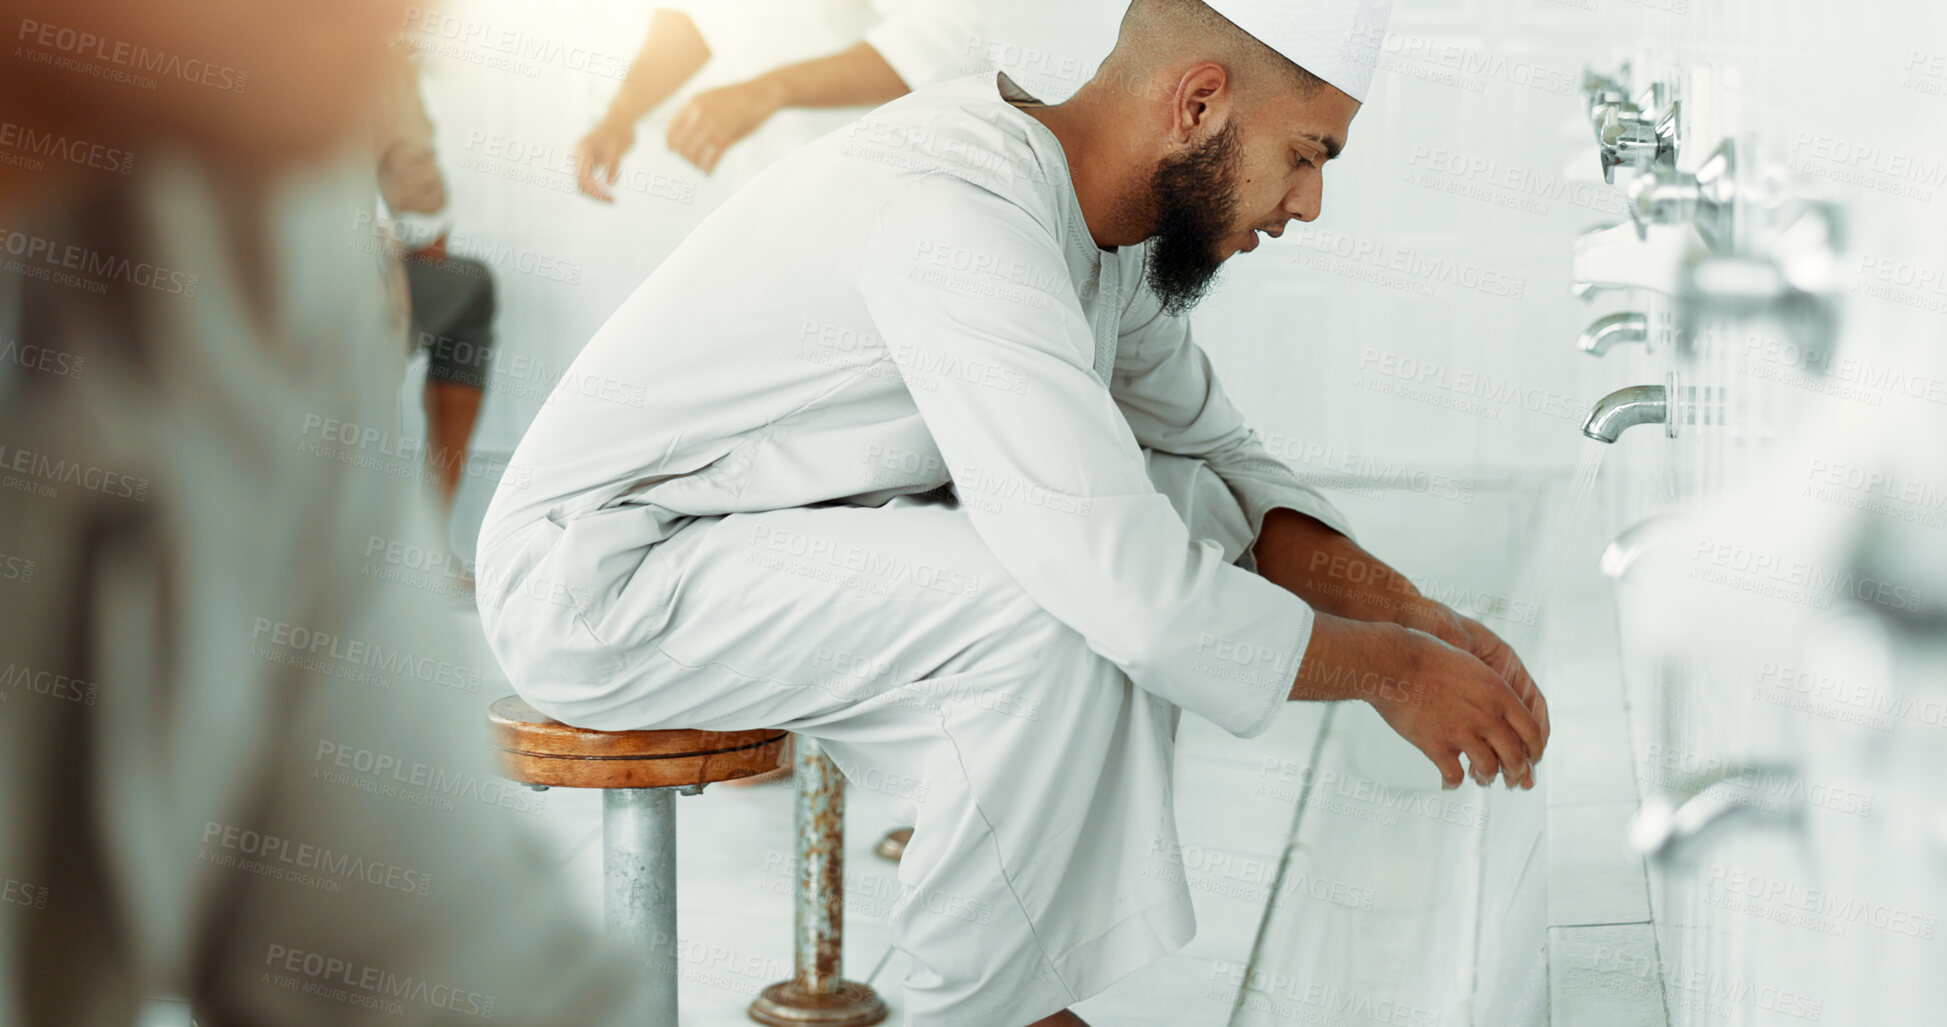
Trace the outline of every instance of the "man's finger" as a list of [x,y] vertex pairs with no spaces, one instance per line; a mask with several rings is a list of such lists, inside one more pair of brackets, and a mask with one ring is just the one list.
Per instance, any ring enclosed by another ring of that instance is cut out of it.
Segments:
[[1532,780],[1528,768],[1528,758],[1520,738],[1504,724],[1491,722],[1481,733],[1483,737],[1494,749],[1506,780],[1510,786],[1531,786]]
[[1498,773],[1500,764],[1492,746],[1485,739],[1475,736],[1468,739],[1461,747],[1468,757],[1471,775],[1476,783],[1484,787],[1492,783]]
[[[1535,718],[1540,728],[1542,736],[1542,745],[1544,750],[1551,735],[1551,728],[1546,699],[1537,688],[1534,692],[1529,708],[1531,713]],[[1537,751],[1533,754],[1536,761],[1540,760],[1541,752]]]
[[1443,788],[1448,789],[1458,788],[1464,781],[1465,775],[1459,760],[1457,750],[1448,749],[1426,753],[1441,774]]
[[693,108],[687,108],[673,119],[666,134],[666,141],[670,149],[686,159],[694,161],[694,156],[701,141],[701,131]]
[[1470,622],[1470,629],[1497,650],[1493,659],[1482,655],[1482,661],[1503,678],[1531,715],[1535,717],[1540,729],[1540,747],[1532,750],[1531,755],[1538,759],[1549,738],[1550,730],[1545,700],[1539,687],[1511,646],[1476,622]]
[[1511,690],[1507,695],[1507,701],[1502,703],[1502,718],[1518,737],[1525,748],[1525,756],[1529,761],[1538,758],[1545,747],[1546,738],[1537,719]]
[[594,178],[594,162],[592,156],[586,147],[580,147],[576,153],[575,169],[577,189],[582,193],[599,198],[600,190]]
[[[600,167],[592,162],[587,173],[584,177],[586,185],[582,188],[584,193],[604,202],[613,202],[613,197],[603,185],[599,173]],[[610,174],[610,182],[614,180],[613,172]]]
[[[618,152],[606,161],[602,169],[605,173],[606,185],[612,188],[619,180],[619,165],[622,155]],[[598,185],[601,199],[607,202],[613,202],[612,193]]]
[[1538,758],[1545,747],[1550,733],[1546,712],[1546,704],[1538,685],[1528,673],[1517,657],[1509,649],[1509,661],[1512,666],[1512,673],[1507,679],[1516,696],[1535,719],[1539,728],[1539,742],[1531,750],[1531,755]]

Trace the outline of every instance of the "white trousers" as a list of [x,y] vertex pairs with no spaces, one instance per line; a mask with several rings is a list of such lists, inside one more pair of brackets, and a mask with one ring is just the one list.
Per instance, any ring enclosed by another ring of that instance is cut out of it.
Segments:
[[[526,624],[521,647],[497,648],[518,691],[536,708],[571,723],[598,728],[788,729],[816,739],[847,776],[852,797],[879,804],[915,831],[897,871],[903,894],[892,914],[892,943],[911,958],[904,1022],[912,1027],[1020,1027],[1074,1003],[1190,941],[1196,929],[1189,894],[1177,867],[1170,775],[1178,707],[1137,688],[1077,634],[1033,603],[996,561],[956,504],[904,497],[879,508],[824,506],[698,519],[650,549],[635,567],[627,530],[640,511],[606,511],[508,543],[550,549],[524,555],[536,574],[595,596],[579,614],[544,588],[514,589],[499,620]],[[1198,538],[1212,539],[1234,560],[1251,544],[1245,515],[1221,480],[1198,460],[1151,453],[1150,474]],[[546,619],[548,644],[534,645],[536,617]]]

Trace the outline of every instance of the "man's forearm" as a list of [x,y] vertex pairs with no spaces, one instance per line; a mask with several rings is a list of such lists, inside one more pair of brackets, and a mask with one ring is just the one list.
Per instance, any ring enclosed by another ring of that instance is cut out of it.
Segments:
[[632,125],[675,92],[708,61],[710,52],[705,40],[687,14],[659,8],[653,13],[649,30],[623,84],[609,105],[607,119]]
[[1308,602],[1316,611],[1357,620],[1397,622],[1409,608],[1425,601],[1408,579],[1340,533],[1309,516],[1281,508],[1267,513],[1253,551],[1259,574]]
[[1353,620],[1390,623],[1422,631],[1463,649],[1475,644],[1462,623],[1445,605],[1427,598],[1402,574],[1317,519],[1286,509],[1273,509],[1266,516],[1253,552],[1260,575],[1305,600],[1317,612]]

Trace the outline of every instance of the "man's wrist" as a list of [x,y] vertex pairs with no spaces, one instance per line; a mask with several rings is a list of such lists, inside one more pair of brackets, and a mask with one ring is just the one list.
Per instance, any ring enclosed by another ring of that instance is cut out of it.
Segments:
[[766,72],[744,82],[743,86],[760,101],[768,112],[774,113],[794,104],[795,94],[788,68],[780,68]]
[[1367,621],[1321,613],[1315,615],[1311,638],[1299,666],[1288,698],[1299,701],[1328,701],[1363,700],[1379,708],[1390,702],[1410,701],[1415,687],[1407,664],[1413,653],[1412,633],[1401,625],[1383,621]]
[[1347,537],[1312,517],[1282,507],[1266,513],[1252,552],[1260,574],[1303,599],[1316,610],[1358,620],[1399,623],[1421,599],[1418,589],[1404,576],[1370,554]]
[[625,103],[623,97],[618,95],[606,111],[598,123],[598,128],[617,129],[632,131],[641,118],[641,112],[631,110],[632,105]]

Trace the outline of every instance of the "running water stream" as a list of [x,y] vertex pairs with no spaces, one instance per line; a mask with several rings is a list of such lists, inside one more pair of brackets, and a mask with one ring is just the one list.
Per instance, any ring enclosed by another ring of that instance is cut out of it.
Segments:
[[1542,544],[1528,577],[1527,595],[1544,622],[1571,562],[1571,552],[1580,534],[1581,525],[1587,513],[1602,461],[1610,445],[1593,439],[1585,439],[1583,449],[1568,487],[1564,503],[1544,535]]

